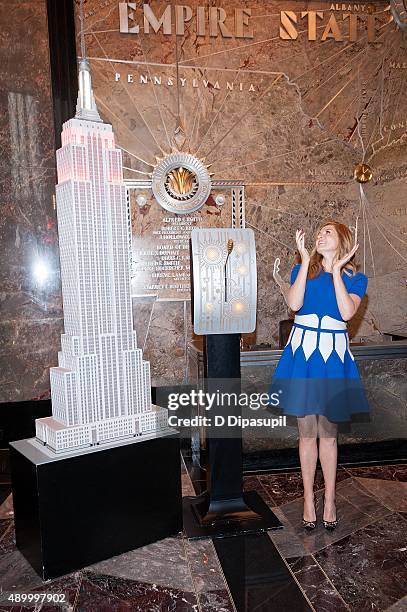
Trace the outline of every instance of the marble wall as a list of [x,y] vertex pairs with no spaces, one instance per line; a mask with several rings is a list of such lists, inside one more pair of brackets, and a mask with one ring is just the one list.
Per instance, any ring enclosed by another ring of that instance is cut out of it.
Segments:
[[[238,180],[246,184],[245,226],[254,228],[257,245],[259,286],[257,330],[249,341],[278,343],[278,322],[287,316],[286,306],[271,276],[275,257],[281,258],[281,273],[287,280],[293,263],[295,229],[304,227],[309,248],[318,223],[332,217],[353,226],[359,217],[359,264],[369,277],[368,295],[350,326],[351,335],[379,341],[383,331],[407,328],[406,288],[407,238],[407,192],[405,75],[407,70],[406,41],[389,21],[385,2],[369,3],[377,14],[375,41],[369,41],[363,2],[350,12],[359,12],[357,40],[349,41],[341,6],[334,13],[344,38],[342,42],[331,37],[321,42],[332,4],[293,1],[255,0],[250,3],[253,38],[196,36],[196,7],[223,7],[231,30],[235,1],[188,3],[194,11],[183,36],[156,34],[120,34],[118,0],[86,0],[85,5],[85,29],[97,103],[103,118],[113,124],[119,146],[125,150],[126,179],[141,178],[156,165],[156,157],[167,153],[179,122],[186,135],[186,148],[209,164],[216,180]],[[46,11],[45,0],[21,2],[0,0],[2,55],[0,64],[1,220],[1,382],[0,401],[28,399],[49,391],[49,366],[56,364],[62,328],[62,315],[55,211],[53,205],[55,175]],[[187,342],[192,336],[189,300],[167,301],[134,298],[134,318],[140,346],[151,363],[153,385],[183,383],[187,377]],[[283,40],[280,35],[280,9],[295,11],[299,23],[297,40]],[[362,191],[353,177],[354,166],[362,160],[372,166],[373,178]],[[317,23],[316,41],[308,41],[306,20],[299,17],[302,10],[325,11]],[[165,7],[162,2],[148,3],[158,16]],[[134,19],[142,24],[138,8]]]
[[56,214],[53,203],[55,179],[55,154],[46,8],[45,0],[18,1],[0,0],[0,208],[0,246],[1,250],[0,285],[0,402],[27,400],[49,393],[49,367],[56,364],[62,328],[62,305],[56,223]]
[[[233,18],[236,1],[189,2],[192,12],[183,36],[175,36],[175,10],[172,6],[172,33],[144,33],[142,7],[129,11],[128,33],[119,30],[119,12],[114,1],[88,0],[85,7],[86,39],[92,68],[97,102],[104,118],[113,124],[119,145],[123,147],[127,179],[142,179],[156,164],[155,156],[168,154],[177,125],[182,125],[186,135],[185,150],[210,163],[215,180],[240,180],[246,185],[245,225],[254,229],[257,245],[259,284],[257,330],[247,341],[251,343],[269,342],[277,347],[279,321],[287,317],[287,309],[272,276],[274,260],[281,258],[281,274],[288,280],[293,261],[296,228],[304,228],[309,249],[319,223],[331,217],[354,227],[358,219],[359,263],[369,278],[368,294],[350,325],[350,337],[364,337],[373,342],[381,341],[381,332],[407,328],[406,287],[407,239],[406,178],[406,99],[404,93],[406,68],[406,40],[390,21],[386,2],[352,4],[349,10],[357,20],[357,40],[349,40],[348,18],[341,4],[314,2],[254,0],[245,6],[252,10],[247,31],[253,29],[253,38],[237,38]],[[146,358],[151,360],[153,384],[185,382],[186,363],[185,340],[191,337],[189,302],[162,302],[153,298],[134,301],[135,322]],[[207,36],[198,35],[197,7],[224,8],[229,35]],[[297,20],[297,39],[285,40],[281,37],[281,10],[293,11]],[[353,174],[356,164],[363,161],[371,166],[374,178],[361,189]],[[301,10],[320,10],[314,40],[309,40],[306,18],[301,18]],[[158,19],[169,4],[155,1],[148,4]],[[368,30],[368,11],[375,13],[375,37]],[[147,212],[142,221],[154,225],[153,214]],[[335,33],[326,26],[333,17],[337,26]]]

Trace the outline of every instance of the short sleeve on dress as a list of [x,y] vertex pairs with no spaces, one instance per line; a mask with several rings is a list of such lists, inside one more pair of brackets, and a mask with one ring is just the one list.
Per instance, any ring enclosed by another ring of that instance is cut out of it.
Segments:
[[368,282],[368,278],[362,273],[356,273],[351,282],[348,292],[350,294],[354,294],[358,295],[362,299],[366,293]]
[[292,285],[295,281],[297,277],[300,268],[300,264],[296,264],[293,269],[292,268],[291,275],[290,284]]

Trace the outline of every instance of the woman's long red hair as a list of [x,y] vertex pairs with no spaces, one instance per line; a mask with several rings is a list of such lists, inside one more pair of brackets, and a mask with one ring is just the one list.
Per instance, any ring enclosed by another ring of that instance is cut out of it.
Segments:
[[[354,244],[354,241],[352,233],[346,225],[333,220],[329,220],[325,222],[318,228],[317,233],[318,234],[320,230],[328,225],[334,226],[338,234],[339,244],[337,254],[337,258],[340,259],[351,250]],[[323,269],[322,264],[323,255],[319,254],[315,245],[310,255],[310,261],[307,278],[312,279],[318,276]],[[350,277],[357,272],[357,266],[354,260],[355,254],[345,265],[341,270]],[[296,259],[296,263],[301,263],[301,257],[297,252]]]

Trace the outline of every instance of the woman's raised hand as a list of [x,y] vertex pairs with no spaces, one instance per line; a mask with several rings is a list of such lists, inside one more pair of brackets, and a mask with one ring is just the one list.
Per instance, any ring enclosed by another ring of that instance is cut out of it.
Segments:
[[305,234],[303,230],[297,230],[296,233],[296,242],[298,251],[301,257],[301,261],[307,263],[309,262],[310,258],[310,256],[306,248],[304,243],[305,241]]
[[353,256],[356,252],[359,247],[359,243],[358,243],[354,245],[352,249],[339,260],[333,262],[332,269],[333,271],[337,270],[340,272],[342,268]]

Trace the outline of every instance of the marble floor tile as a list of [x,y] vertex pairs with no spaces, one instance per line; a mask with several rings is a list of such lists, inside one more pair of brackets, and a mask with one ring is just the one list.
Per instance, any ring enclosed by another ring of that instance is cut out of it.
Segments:
[[407,463],[405,464],[361,467],[350,468],[346,468],[346,470],[351,476],[355,477],[376,479],[389,480],[394,480],[402,482],[407,482]]
[[[274,506],[280,506],[303,496],[303,488],[301,472],[287,472],[289,473],[277,474],[259,475],[258,478],[262,486],[267,492]],[[320,490],[324,488],[324,483],[322,470],[317,469],[315,479],[315,490]],[[337,472],[337,483],[350,477],[348,473],[340,467]]]
[[[36,604],[35,608],[35,612],[72,612],[74,608],[82,579],[82,575],[79,571],[54,580],[45,581],[39,586],[30,590],[30,592],[41,594],[62,594],[66,597],[62,603],[47,603],[47,602]],[[33,606],[22,606],[19,612],[33,612]]]
[[184,463],[187,471],[189,475],[196,495],[200,494],[207,489],[206,475],[206,471],[200,465],[198,459],[194,459],[187,456],[183,456]]
[[407,511],[407,483],[405,482],[394,481],[365,478],[358,478],[360,485],[379,500],[385,506],[394,511]]
[[0,539],[0,559],[2,555],[3,555],[16,550],[15,534],[14,527],[14,521],[10,519],[8,529],[3,533],[3,535]]
[[338,591],[343,599],[353,612],[377,612],[385,610],[406,595],[407,573],[407,551],[405,545],[405,536],[406,530],[405,521],[396,513],[387,517],[382,518],[330,545],[314,555],[316,560]]
[[198,595],[199,607],[201,612],[235,612],[235,608],[229,595],[228,591],[224,590],[216,590],[210,591]]
[[299,537],[306,551],[311,554],[322,549],[336,541],[371,523],[374,519],[340,495],[337,496],[337,514],[339,521],[337,528],[333,532],[329,532],[323,527],[322,520],[322,504],[323,492],[319,490],[316,494],[317,502],[317,525],[316,529],[310,532],[306,531],[302,526],[303,499],[299,499],[284,505],[280,508],[292,526],[296,535]]
[[243,482],[243,491],[256,491],[267,504],[272,505],[273,502],[268,492],[262,485],[259,476],[252,475],[244,477]]
[[180,452],[180,460],[181,470],[181,474],[187,473],[187,470],[184,459],[182,452]]
[[212,591],[224,591],[227,587],[212,539],[192,540],[185,538],[184,543],[189,568],[192,578],[195,592],[202,593]]
[[190,571],[186,556],[185,546],[182,536],[174,538],[167,538],[129,552],[92,565],[86,568],[94,574],[108,575],[139,582],[155,584],[165,587],[178,589],[184,591],[193,591],[193,585]]
[[0,574],[1,588],[5,591],[12,591],[25,592],[33,589],[37,587],[42,586],[43,582],[25,558],[17,549],[13,551],[0,555]]
[[278,507],[271,507],[272,510],[283,525],[284,529],[271,530],[267,532],[270,538],[278,550],[281,556],[285,558],[301,556],[308,554],[300,537],[296,534],[294,529],[282,510]]
[[14,510],[13,505],[12,494],[9,494],[3,501],[0,507],[0,519],[14,518]]
[[206,476],[206,470],[201,466],[200,462],[205,460],[194,455],[193,456],[183,455],[184,463],[186,468],[190,475],[192,480],[204,480]]
[[287,559],[290,568],[314,608],[318,612],[342,612],[349,611],[349,607],[345,603],[334,586],[328,579],[312,555],[305,556]]
[[207,484],[206,480],[198,479],[191,478],[191,479],[195,493],[195,495],[199,495],[206,491],[207,489]]
[[358,479],[350,478],[339,483],[336,490],[337,492],[337,497],[342,497],[366,514],[372,517],[373,520],[386,516],[392,512],[388,507],[380,503],[377,497],[372,494],[358,482]]
[[181,485],[182,495],[183,497],[188,496],[195,496],[195,490],[192,483],[191,479],[188,473],[182,473],[181,476]]
[[198,604],[196,595],[192,592],[187,592],[174,588],[169,588],[143,582],[128,580],[118,577],[94,573],[87,570],[84,575],[79,591],[75,607],[75,612],[120,612],[128,610],[134,612],[160,612],[165,610],[177,612],[198,611]]
[[269,496],[274,506],[279,506],[290,501],[298,498],[303,495],[303,488],[301,474],[298,472],[289,472],[291,473],[259,475],[258,478],[262,486]]
[[1,519],[1,514],[2,506],[6,499],[10,496],[11,492],[11,486],[9,482],[6,483],[0,482],[0,517]]
[[387,608],[385,612],[405,612],[407,609],[407,595],[401,599],[388,608]]
[[131,610],[131,604],[126,601],[125,597],[121,598],[114,593],[112,593],[85,577],[82,582],[76,599],[75,612],[108,612],[109,610],[113,612],[124,612],[127,610]]
[[9,519],[0,519],[0,541],[4,535],[7,531],[12,523],[13,522],[11,518],[7,518]]
[[181,480],[182,496],[194,496],[196,495],[194,487],[189,473],[183,455],[181,451]]

